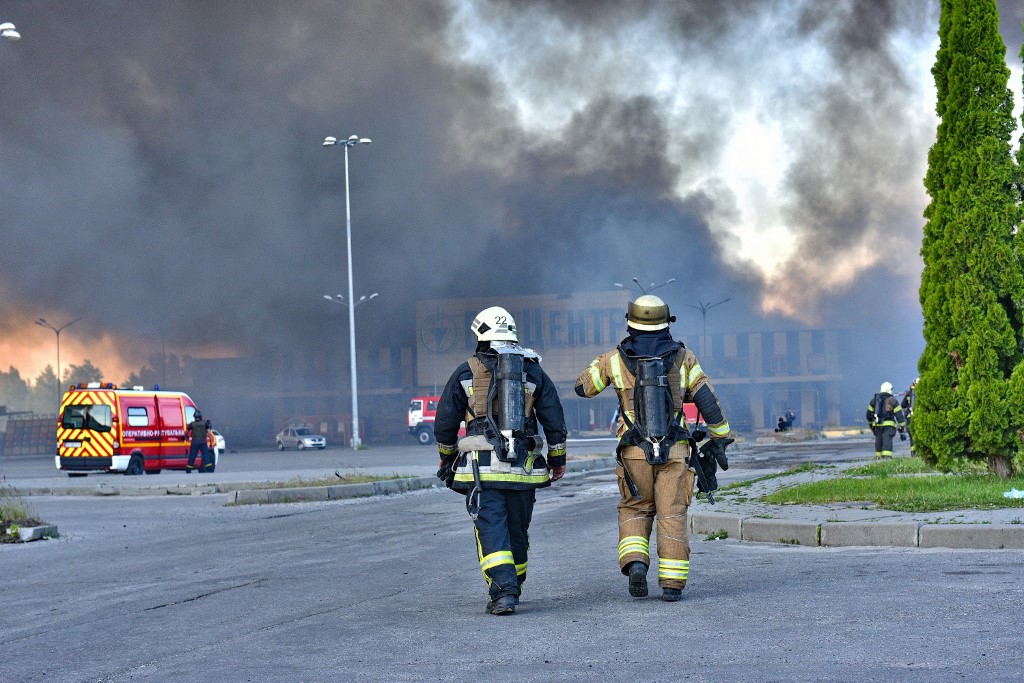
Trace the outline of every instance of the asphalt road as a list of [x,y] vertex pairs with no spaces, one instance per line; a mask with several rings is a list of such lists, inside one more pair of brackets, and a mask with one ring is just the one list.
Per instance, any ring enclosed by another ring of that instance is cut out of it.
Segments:
[[1019,680],[1024,658],[1019,643],[1019,607],[1024,601],[1024,553],[1017,551],[966,551],[866,548],[836,549],[706,540],[692,535],[691,579],[681,603],[631,599],[616,564],[615,491],[612,476],[567,479],[539,493],[531,539],[531,566],[521,609],[510,618],[484,615],[485,589],[476,560],[472,530],[460,496],[441,489],[368,499],[267,506],[223,506],[224,496],[34,497],[28,501],[40,516],[60,527],[61,539],[0,547],[0,647],[0,680],[11,681],[600,681],[882,681]]

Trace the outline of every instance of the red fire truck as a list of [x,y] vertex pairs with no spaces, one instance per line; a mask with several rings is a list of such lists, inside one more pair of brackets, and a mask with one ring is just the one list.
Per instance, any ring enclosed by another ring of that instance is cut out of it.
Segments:
[[409,433],[416,437],[417,441],[423,445],[428,445],[434,441],[433,427],[440,396],[418,396],[412,398],[409,405],[407,421]]
[[[128,475],[155,474],[164,469],[185,469],[188,461],[189,443],[185,436],[185,426],[195,419],[196,405],[189,396],[180,392],[155,390],[148,391],[141,387],[120,390],[115,384],[94,382],[72,386],[63,396],[58,417],[56,467],[70,476],[85,476],[91,472],[122,472]],[[213,467],[199,470],[212,472],[220,460],[215,438],[211,429],[206,436],[213,459]]]

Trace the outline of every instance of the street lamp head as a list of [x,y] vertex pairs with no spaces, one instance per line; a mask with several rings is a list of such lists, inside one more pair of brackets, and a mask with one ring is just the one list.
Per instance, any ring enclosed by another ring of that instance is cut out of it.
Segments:
[[0,24],[0,36],[13,41],[19,40],[21,36],[12,22],[4,22]]
[[352,135],[345,139],[340,141],[334,136],[328,136],[324,139],[323,146],[330,146],[339,145],[347,148],[352,147],[358,144],[371,144],[372,140],[369,138],[363,138],[356,135]]

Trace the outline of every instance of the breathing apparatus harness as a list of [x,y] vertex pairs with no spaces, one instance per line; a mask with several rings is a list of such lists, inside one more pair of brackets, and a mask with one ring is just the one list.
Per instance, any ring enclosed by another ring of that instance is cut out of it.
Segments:
[[[531,433],[529,420],[525,409],[525,397],[527,377],[525,370],[526,358],[539,360],[539,356],[533,351],[513,342],[501,341],[492,341],[490,351],[475,355],[489,371],[490,377],[486,403],[486,415],[469,424],[468,435],[459,442],[459,450],[465,452],[474,451],[470,456],[474,479],[474,487],[467,496],[466,503],[470,517],[475,521],[479,513],[479,502],[482,485],[479,468],[478,451],[490,449],[493,458],[509,467],[528,451],[538,450],[543,447],[543,440]],[[529,470],[532,462],[528,459],[527,466]]]
[[894,419],[894,415],[882,416],[886,408],[886,400],[883,393],[880,392],[875,394],[873,401],[873,411],[874,423],[872,427],[876,426],[883,421],[887,419]]
[[658,356],[640,356],[619,345],[619,353],[629,371],[636,378],[633,396],[634,408],[637,422],[630,421],[627,410],[620,411],[627,428],[616,449],[616,458],[624,473],[624,480],[631,495],[639,501],[640,493],[624,464],[621,453],[626,446],[631,445],[641,448],[649,465],[667,464],[671,445],[685,440],[691,452],[687,462],[695,470],[699,490],[706,493],[711,504],[715,503],[712,491],[718,488],[716,473],[718,466],[728,470],[725,448],[734,439],[726,439],[720,443],[713,439],[698,448],[697,442],[707,437],[704,431],[690,432],[684,422],[682,404],[676,412],[666,369],[672,367],[683,345],[676,341],[676,347]]
[[687,437],[689,433],[683,423],[683,405],[675,411],[666,368],[672,367],[681,346],[677,343],[676,347],[660,356],[640,356],[619,347],[619,351],[629,372],[636,377],[633,394],[633,405],[636,422],[629,420],[629,410],[623,409],[621,413],[627,429],[620,440],[620,448],[631,444],[642,449],[649,464],[666,464],[672,444]]

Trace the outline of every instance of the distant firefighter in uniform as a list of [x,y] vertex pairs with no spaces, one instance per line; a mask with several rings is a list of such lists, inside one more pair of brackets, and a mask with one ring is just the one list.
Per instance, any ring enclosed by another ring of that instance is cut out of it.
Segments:
[[647,572],[651,562],[649,543],[656,518],[657,524],[658,579],[664,601],[679,601],[689,575],[689,548],[687,526],[687,510],[693,495],[696,464],[688,461],[690,453],[682,402],[694,402],[709,428],[711,439],[704,448],[725,463],[725,447],[732,442],[729,425],[709,381],[692,352],[670,335],[669,323],[675,321],[665,303],[657,296],[643,295],[628,304],[627,321],[628,336],[614,349],[596,358],[576,380],[575,393],[582,397],[594,397],[610,385],[615,389],[619,405],[618,484],[621,496],[618,506],[619,545],[618,559],[621,572],[628,577],[628,592],[636,598],[648,595]]
[[906,423],[900,403],[892,394],[893,385],[889,382],[883,382],[880,387],[880,391],[874,395],[868,406],[866,413],[866,419],[871,427],[875,437],[875,458],[882,458],[893,457],[893,441],[896,434],[898,425],[901,432],[905,429]]
[[[434,431],[441,459],[438,475],[452,489],[466,494],[466,506],[474,523],[478,558],[490,595],[485,611],[495,615],[514,614],[527,574],[529,541],[528,532],[537,490],[564,476],[567,432],[562,407],[553,383],[541,367],[538,354],[519,345],[513,317],[502,307],[490,307],[479,313],[470,325],[478,340],[475,354],[454,371],[443,390],[436,413]],[[541,454],[543,441],[538,434],[538,421],[548,442],[547,459]],[[462,440],[457,437],[461,422],[465,421],[467,434]]]

